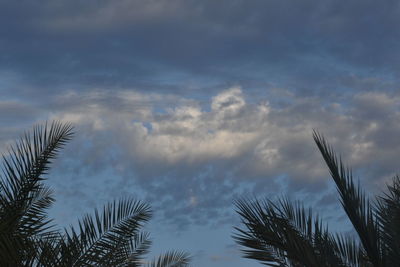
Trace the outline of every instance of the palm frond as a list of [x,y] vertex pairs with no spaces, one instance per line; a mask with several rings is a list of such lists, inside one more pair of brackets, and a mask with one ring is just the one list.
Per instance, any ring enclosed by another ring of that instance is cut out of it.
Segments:
[[352,237],[348,235],[336,234],[337,235],[330,237],[333,238],[332,243],[332,249],[335,250],[341,259],[347,266],[356,267],[366,267],[370,264],[363,250],[358,241],[357,241]]
[[378,221],[381,231],[381,235],[382,241],[384,248],[384,257],[386,261],[387,266],[394,266],[400,262],[400,176],[394,176],[392,185],[388,185],[388,192],[383,196],[378,198],[376,208],[377,212],[376,212]]
[[21,248],[31,247],[31,244],[27,242],[31,240],[27,240],[19,236],[14,237],[12,233],[3,232],[3,230],[0,234],[0,266],[19,266],[25,263],[27,259],[26,251],[22,250],[21,252]]
[[[38,248],[35,240],[39,235],[44,233],[49,229],[51,220],[48,219],[46,211],[54,200],[51,195],[51,190],[44,186],[42,182],[52,160],[56,157],[58,152],[63,146],[72,137],[72,126],[68,124],[62,124],[54,121],[50,126],[35,126],[32,133],[27,133],[14,145],[9,148],[9,155],[3,157],[2,175],[0,175],[0,239],[1,253],[6,253],[10,249],[14,251],[13,255],[14,263],[5,261],[6,257],[1,257],[0,264],[6,266],[10,264],[23,265],[29,265],[33,262]],[[14,255],[16,251],[19,255]]]
[[131,240],[137,236],[139,231],[143,224],[149,220],[151,216],[150,208],[147,204],[131,199],[124,199],[117,202],[110,203],[104,207],[101,213],[96,209],[94,216],[86,215],[83,219],[79,221],[79,233],[73,228],[67,233],[66,242],[62,256],[72,261],[70,266],[77,266],[108,265],[115,266],[125,263],[130,256],[129,253],[132,247]]
[[32,193],[32,198],[27,206],[24,214],[21,218],[19,224],[19,233],[26,235],[29,235],[30,232],[33,232],[37,234],[44,233],[48,234],[48,230],[53,226],[50,224],[52,220],[48,218],[46,210],[51,206],[55,199],[52,196],[52,190],[42,184],[36,191]]
[[1,181],[1,191],[2,201],[5,197],[9,204],[27,197],[23,197],[30,192],[38,182],[42,180],[48,169],[51,162],[57,155],[59,151],[72,137],[72,126],[69,124],[62,124],[54,121],[50,126],[35,126],[32,134],[27,133],[14,145],[10,147],[8,156],[3,156],[3,175]]
[[336,184],[340,197],[341,203],[344,209],[355,229],[360,239],[367,256],[373,265],[376,267],[385,266],[381,255],[381,250],[383,249],[380,244],[380,233],[373,209],[371,204],[360,187],[355,185],[353,181],[352,173],[349,169],[345,167],[340,159],[338,160],[332,148],[327,143],[323,136],[315,131],[314,130],[313,135],[314,140],[318,147],[330,171],[332,177]]
[[[148,251],[151,244],[148,233],[140,231],[142,227],[151,217],[151,211],[148,205],[130,198],[111,203],[105,206],[102,211],[95,210],[94,216],[86,215],[78,223],[78,230],[72,228],[62,233],[51,230],[51,220],[47,216],[47,210],[54,201],[51,190],[43,183],[51,162],[57,155],[59,151],[71,138],[73,134],[71,125],[54,122],[49,125],[35,126],[32,133],[27,133],[14,145],[10,147],[8,155],[3,157],[2,175],[0,175],[0,266],[39,266],[43,267],[102,266],[136,267],[144,264],[144,256]],[[155,263],[159,266],[187,266],[190,257],[185,253],[171,252],[160,257]]]
[[184,252],[175,251],[171,251],[159,256],[151,262],[144,266],[149,267],[188,267],[191,259],[190,255]]
[[269,200],[261,201],[238,200],[235,204],[237,208],[237,213],[241,216],[245,229],[234,228],[239,232],[233,238],[240,244],[248,249],[244,249],[245,257],[255,259],[266,265],[273,266],[345,266],[339,257],[332,248],[332,240],[327,228],[323,228],[320,219],[312,217],[311,209],[307,211],[297,202],[294,206],[286,199],[282,199],[276,204]]
[[255,259],[268,266],[293,266],[293,263],[297,260],[292,256],[287,256],[294,253],[290,253],[291,247],[287,247],[284,237],[286,231],[279,230],[279,221],[283,221],[282,228],[289,223],[283,219],[276,212],[270,201],[252,201],[244,199],[235,201],[237,212],[241,217],[246,229],[235,228],[239,233],[233,236],[237,243],[247,248],[243,250],[246,258]]
[[123,253],[128,256],[126,260],[120,267],[124,266],[129,267],[133,267],[140,266],[144,261],[144,255],[148,253],[152,242],[151,241],[149,237],[149,233],[147,232],[140,232],[134,236],[131,240],[130,244],[126,247],[127,251]]
[[63,242],[63,237],[60,233],[55,231],[53,231],[43,234],[38,238],[35,241],[38,253],[37,254],[37,261],[36,259],[37,266],[46,267],[51,267],[56,266],[60,267],[67,266],[62,264],[63,263],[60,259],[61,250],[61,246],[60,246]]

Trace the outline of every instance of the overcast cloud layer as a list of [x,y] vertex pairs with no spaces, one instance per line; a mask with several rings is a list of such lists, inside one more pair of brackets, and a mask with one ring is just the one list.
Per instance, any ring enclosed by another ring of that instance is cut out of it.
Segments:
[[[343,214],[337,212],[338,206],[329,174],[312,140],[312,129],[322,132],[334,147],[353,168],[368,192],[378,193],[398,170],[400,123],[400,45],[400,5],[398,1],[258,1],[131,0],[101,1],[0,1],[0,150],[6,153],[6,147],[18,136],[34,124],[55,119],[75,124],[76,135],[55,165],[49,183],[55,188],[59,202],[53,212],[58,222],[69,223],[80,214],[117,197],[133,194],[151,203],[155,210],[154,235],[159,235],[158,244],[191,250],[195,255],[195,266],[252,266],[250,261],[238,261],[239,253],[229,236],[238,219],[233,210],[232,201],[240,196],[275,197],[285,194],[302,199],[336,223],[343,222]],[[205,247],[205,239],[214,237],[213,247]]]
[[[3,83],[17,82],[41,88],[49,93],[56,93],[63,89],[89,89],[100,86],[130,88],[135,87],[139,90],[171,91],[170,85],[180,93],[193,94],[192,87],[214,87],[222,83],[243,83],[256,90],[268,83],[283,85],[298,90],[355,89],[390,89],[399,79],[399,48],[398,44],[400,12],[398,1],[382,1],[364,0],[347,2],[306,0],[302,1],[193,1],[171,0],[137,1],[133,0],[101,1],[60,1],[0,1],[2,13],[0,20],[1,41],[0,52],[2,61],[0,72]],[[14,89],[15,85],[9,84],[7,89]],[[177,88],[173,84],[187,85]]]

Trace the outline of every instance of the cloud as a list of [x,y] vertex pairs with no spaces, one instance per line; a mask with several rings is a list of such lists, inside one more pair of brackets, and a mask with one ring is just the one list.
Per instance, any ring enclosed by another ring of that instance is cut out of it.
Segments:
[[[0,7],[4,15],[0,20],[0,30],[3,34],[0,52],[3,56],[0,70],[16,75],[35,88],[47,88],[48,93],[59,92],[60,88],[69,89],[90,90],[94,87],[135,88],[145,91],[150,90],[161,92],[167,87],[178,88],[207,83],[208,90],[215,94],[222,84],[238,84],[250,90],[256,79],[259,84],[271,83],[277,86],[295,88],[300,91],[314,90],[323,93],[328,89],[344,90],[350,79],[370,83],[391,77],[393,85],[398,83],[398,41],[399,5],[393,1],[387,1],[383,4],[372,1],[355,1],[350,4],[343,5],[334,1],[322,1],[309,0],[296,3],[289,1],[272,2],[226,1],[219,2],[211,1],[135,1],[118,0],[113,2],[101,1],[54,1],[14,3],[1,0]],[[383,86],[379,81],[377,87],[388,86],[385,80]]]
[[[99,31],[119,29],[144,23],[149,22],[165,21],[171,18],[184,15],[183,11],[184,2],[175,0],[171,1],[148,1],[144,2],[138,1],[117,0],[111,3],[106,1],[99,2],[91,1],[80,3],[73,1],[75,3],[65,2],[60,2],[56,4],[50,2],[47,6],[47,11],[55,11],[55,15],[50,13],[46,20],[42,21],[42,26],[53,31],[58,31],[60,30],[69,32],[74,31],[84,32],[89,31]],[[72,8],[75,4],[82,6],[78,10]],[[71,12],[64,12],[68,10]]]
[[[250,101],[249,96],[241,87],[233,87],[221,91],[208,99],[206,103],[172,94],[147,93],[131,90],[110,91],[97,89],[84,93],[73,91],[47,98],[45,102],[28,103],[15,100],[1,103],[1,107],[9,114],[8,119],[19,122],[13,126],[6,121],[2,122],[1,136],[4,145],[34,122],[34,118],[51,120],[55,119],[72,122],[76,126],[77,138],[67,149],[56,168],[60,174],[55,186],[61,186],[64,173],[73,173],[74,177],[65,193],[70,195],[73,188],[86,186],[104,192],[104,198],[137,192],[161,209],[165,219],[170,220],[181,218],[178,225],[187,225],[191,222],[204,223],[207,217],[213,215],[219,223],[223,223],[230,214],[223,211],[232,204],[232,199],[241,195],[261,195],[287,192],[295,194],[305,191],[322,195],[327,190],[328,172],[311,138],[312,129],[316,129],[325,134],[334,147],[355,170],[369,188],[376,191],[397,171],[396,156],[400,148],[395,144],[400,130],[399,95],[388,92],[364,92],[356,94],[345,103],[335,102],[325,103],[323,98],[296,95],[287,91],[276,89],[275,99],[261,99],[257,102]],[[97,184],[100,180],[109,185],[106,191]],[[284,102],[277,101],[279,94],[285,98]],[[89,191],[87,195],[88,201],[93,197]],[[183,221],[181,214],[187,215]]]
[[348,164],[352,166],[367,191],[375,193],[398,171],[397,156],[400,152],[397,140],[400,133],[399,94],[399,3],[395,1],[356,0],[345,4],[335,1],[231,1],[157,0],[75,1],[0,1],[0,55],[0,151],[6,153],[6,146],[33,124],[55,119],[73,122],[76,128],[76,136],[53,166],[49,182],[55,190],[59,204],[54,208],[63,224],[80,215],[87,208],[126,195],[134,195],[151,203],[162,225],[174,225],[179,231],[195,224],[202,225],[233,224],[237,218],[233,215],[232,199],[242,196],[272,197],[286,194],[337,217],[329,174],[311,138],[312,129],[320,130]]
[[[41,114],[48,114],[46,118],[72,122],[76,126],[77,138],[68,148],[56,167],[57,171],[56,187],[62,186],[65,175],[72,173],[75,178],[71,179],[65,193],[69,195],[78,186],[91,188],[88,192],[80,191],[90,201],[94,196],[91,192],[101,192],[105,199],[136,192],[155,206],[163,219],[183,228],[192,223],[207,223],[209,217],[215,217],[214,223],[225,223],[232,214],[227,208],[231,207],[233,198],[243,195],[265,196],[288,193],[294,195],[306,192],[323,196],[328,189],[328,172],[311,138],[312,128],[323,132],[335,148],[363,179],[366,186],[375,191],[397,171],[396,156],[400,148],[396,144],[396,137],[400,132],[398,94],[366,92],[357,94],[346,103],[334,102],[328,105],[319,97],[300,96],[279,90],[286,98],[284,103],[271,103],[265,98],[255,103],[250,101],[244,90],[238,87],[232,87],[210,97],[207,104],[191,99],[172,94],[144,93],[137,91],[114,91],[94,90],[84,94],[72,91],[52,98],[42,107]],[[99,180],[108,185],[106,190],[99,186]],[[20,103],[13,103],[14,107],[25,106]],[[1,134],[8,133],[5,125]],[[307,200],[317,203],[319,198]],[[382,114],[378,118],[372,114]]]

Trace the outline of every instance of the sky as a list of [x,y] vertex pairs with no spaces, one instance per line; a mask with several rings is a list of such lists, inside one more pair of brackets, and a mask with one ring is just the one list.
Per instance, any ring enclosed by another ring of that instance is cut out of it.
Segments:
[[151,257],[171,249],[187,251],[193,256],[192,266],[262,266],[257,262],[241,258],[240,247],[233,242],[234,226],[240,226],[240,219],[235,212],[234,200],[243,197],[276,199],[283,196],[302,201],[322,216],[332,229],[345,232],[351,230],[340,207],[332,180],[312,139],[312,129],[321,132],[353,170],[356,178],[370,195],[380,193],[398,170],[400,123],[400,2],[390,0],[377,1],[369,0],[337,1],[330,0],[277,1],[267,0],[145,0],[86,0],[0,1],[0,150],[3,151],[33,125],[55,120],[73,123],[75,135],[52,166],[47,183],[55,190],[56,202],[50,212],[60,226],[67,226],[95,208],[120,197],[132,196],[150,203],[155,213],[148,227],[153,241]]

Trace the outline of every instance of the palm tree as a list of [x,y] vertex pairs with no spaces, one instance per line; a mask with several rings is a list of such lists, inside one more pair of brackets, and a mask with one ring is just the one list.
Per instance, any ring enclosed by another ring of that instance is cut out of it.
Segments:
[[243,246],[244,257],[257,260],[267,266],[307,266],[339,266],[386,267],[400,266],[400,180],[399,176],[394,177],[392,184],[388,186],[388,192],[372,200],[368,199],[359,185],[354,184],[351,170],[343,165],[323,136],[314,131],[313,137],[329,169],[338,191],[341,204],[354,228],[358,238],[354,238],[341,234],[334,234],[330,232],[327,226],[323,225],[318,216],[313,216],[311,209],[305,209],[299,202],[291,203],[285,197],[276,202],[267,199],[257,200],[242,199],[235,202],[237,212],[241,217],[243,229],[236,227],[235,240],[239,245]]
[[125,198],[108,204],[101,210],[95,210],[93,215],[87,215],[78,221],[78,229],[72,227],[63,231],[54,230],[51,219],[47,215],[47,210],[54,201],[52,190],[44,184],[45,176],[48,172],[50,163],[55,159],[59,151],[73,137],[73,127],[69,124],[54,122],[50,125],[36,126],[31,133],[27,133],[14,145],[10,147],[8,156],[3,156],[3,166],[0,178],[0,266],[118,266],[179,267],[188,266],[190,257],[187,253],[172,251],[160,256],[152,261],[146,262],[143,257],[149,250],[151,243],[148,233],[141,230],[145,223],[151,218],[152,212],[149,205],[132,198]]

